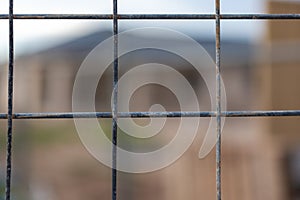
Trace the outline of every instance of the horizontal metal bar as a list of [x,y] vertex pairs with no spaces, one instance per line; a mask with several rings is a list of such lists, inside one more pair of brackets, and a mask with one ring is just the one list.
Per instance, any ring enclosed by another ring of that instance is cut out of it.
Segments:
[[154,19],[152,20],[159,19],[163,19],[161,20],[168,19],[215,19],[215,14],[119,14],[119,19],[124,19],[128,20],[133,19],[141,19],[139,20],[146,19]]
[[[15,14],[13,18],[16,19],[112,19],[112,15],[110,14],[101,14],[103,15],[97,14]],[[8,15],[4,14],[0,14],[0,19],[8,19]]]
[[[95,116],[98,118],[112,118],[112,113],[110,112],[68,112],[64,113],[13,113],[13,119],[62,119],[83,118],[95,118]],[[216,117],[216,112],[210,111],[205,111],[203,112],[122,112],[118,113],[118,118],[143,118],[154,117],[158,118],[163,117],[173,118],[184,117]],[[221,112],[221,117],[271,117],[296,116],[300,116],[300,110],[279,110],[275,111],[231,111]],[[0,115],[0,119],[7,119],[7,114],[1,113]]]
[[[122,15],[119,15],[119,19],[216,19],[216,15],[214,14],[163,14],[165,15],[159,14],[146,14],[138,15],[134,14],[124,15],[120,14]],[[238,19],[246,19],[244,20],[251,19],[300,19],[300,14],[222,14],[224,15],[220,15],[220,19],[233,19],[231,20]]]
[[[122,20],[138,20],[136,19],[143,20],[162,20],[183,19],[181,20],[188,19],[215,19],[217,15],[213,14],[120,14],[116,17]],[[16,14],[12,17],[15,19],[97,19],[106,20],[113,19],[113,14]],[[278,19],[287,20],[300,19],[300,14],[224,14],[220,15],[220,19],[235,20],[265,20],[270,19],[268,20]],[[9,19],[8,14],[0,14],[0,19]]]

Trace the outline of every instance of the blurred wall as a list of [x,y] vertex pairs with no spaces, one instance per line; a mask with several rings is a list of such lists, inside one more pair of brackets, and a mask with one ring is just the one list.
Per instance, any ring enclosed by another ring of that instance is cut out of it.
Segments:
[[[299,110],[300,106],[300,89],[299,85],[300,65],[300,20],[269,20],[267,23],[267,30],[266,37],[263,43],[263,47],[266,57],[264,65],[262,65],[263,70],[260,70],[260,87],[265,95],[263,101],[267,109],[278,110]],[[298,176],[296,171],[300,170],[299,166],[300,162],[299,156],[300,154],[299,148],[300,142],[300,117],[274,117],[266,122],[267,130],[270,135],[270,139],[274,146],[276,153],[275,159],[278,164],[279,168],[278,172],[281,176],[280,182],[282,190],[285,190],[285,199],[299,199],[300,195],[300,187],[299,183],[300,179],[298,177],[298,185],[291,180]],[[274,14],[287,14],[300,13],[300,1],[274,1],[268,1],[268,12]]]

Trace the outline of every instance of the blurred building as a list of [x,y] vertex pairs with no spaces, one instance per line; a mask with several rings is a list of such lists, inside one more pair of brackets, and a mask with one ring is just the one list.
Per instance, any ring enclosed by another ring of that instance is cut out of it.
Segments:
[[[275,119],[265,120],[241,119],[227,119],[223,134],[222,158],[223,166],[222,176],[223,194],[224,199],[259,199],[295,199],[299,193],[299,152],[298,147],[299,135],[298,118]],[[300,96],[297,84],[299,57],[299,22],[273,21],[267,23],[268,33],[261,45],[257,46],[241,40],[229,40],[222,38],[221,54],[222,68],[222,77],[225,84],[228,110],[250,110],[261,104],[263,108],[272,109],[297,109],[298,102]],[[14,112],[71,112],[73,83],[77,72],[83,60],[94,47],[113,34],[109,31],[103,30],[33,54],[20,56],[16,59],[15,70],[15,85]],[[119,188],[121,199],[202,199],[215,199],[215,161],[214,150],[205,160],[199,160],[197,156],[208,123],[204,120],[200,135],[191,147],[179,160],[169,167],[160,171],[142,175],[132,175],[120,173]],[[40,189],[40,185],[50,185],[56,199],[85,199],[86,192],[90,194],[90,199],[109,196],[110,183],[104,181],[99,184],[97,175],[79,176],[77,172],[70,175],[66,173],[61,175],[53,172],[59,168],[47,151],[47,156],[28,164],[28,168],[39,169],[38,164],[42,166],[43,171],[33,170],[31,179],[38,179],[37,184],[33,184],[31,191],[36,195],[42,193],[46,189]],[[151,50],[141,50],[120,58],[120,77],[133,67],[141,64],[153,62],[160,63],[173,67],[186,77],[197,94],[201,110],[210,110],[210,101],[208,92],[203,80],[186,61],[166,52]],[[178,102],[174,100],[175,96],[162,87],[156,86],[146,86],[135,94],[130,108],[134,111],[147,111],[152,104],[161,103],[169,111],[176,111],[179,107]],[[110,101],[112,89],[112,71],[110,67],[99,82],[100,87],[96,95],[96,111],[110,111]],[[279,13],[299,12],[300,4],[283,1],[271,1],[269,5],[270,12]],[[75,150],[68,151],[66,146],[60,148],[58,153],[61,157],[60,162],[72,165],[72,169],[79,166],[69,164],[84,156]],[[213,58],[215,57],[215,43],[214,38],[193,38],[200,43]],[[5,110],[6,100],[6,73],[2,73],[0,78],[1,96],[0,102],[1,110]],[[163,134],[172,134],[179,121],[171,120]],[[158,71],[154,76],[176,83],[173,77]],[[170,45],[186,45],[170,38],[165,38]],[[137,41],[154,39],[135,36]],[[109,171],[104,169],[106,178]],[[84,179],[84,187],[79,183]],[[258,87],[261,93],[254,92]],[[259,100],[258,96],[264,97]]]
[[[267,32],[264,44],[264,48],[266,51],[264,69],[260,71],[261,75],[260,82],[262,85],[262,93],[266,94],[263,101],[268,109],[277,110],[299,110],[300,104],[299,73],[300,75],[300,24],[299,20],[270,20],[267,24]],[[300,140],[300,121],[299,117],[294,117],[280,118],[276,117],[266,122],[267,129],[272,139],[271,141],[275,144],[280,168],[280,172],[283,178],[281,183],[287,199],[299,199],[300,197]],[[268,5],[269,13],[285,14],[287,13],[296,14],[300,14],[300,1],[276,1],[269,1]]]
[[[110,37],[113,33],[104,30],[104,31],[91,34],[62,44],[30,55],[24,55],[17,58],[15,62],[15,98],[14,100],[16,112],[58,112],[71,111],[73,83],[78,69],[85,58],[92,49],[102,41]],[[224,81],[230,80],[232,89],[227,91],[228,105],[230,109],[237,109],[240,105],[252,104],[249,100],[249,93],[244,88],[250,87],[247,82],[239,81],[243,79],[249,80],[250,74],[249,72],[253,54],[253,47],[247,41],[229,40],[224,39],[222,42],[222,60]],[[187,61],[169,53],[156,50],[147,50],[143,50],[134,52],[120,58],[120,77],[126,72],[134,67],[144,63],[155,62],[171,66],[185,76],[197,92],[200,101],[205,111],[210,108],[207,90],[202,78],[196,71]],[[97,94],[99,107],[99,111],[108,111],[111,97],[112,70],[110,66],[98,84],[103,87],[99,94]],[[213,38],[195,38],[205,49],[214,60],[215,57],[215,43]],[[3,94],[1,100],[1,109],[5,110],[6,73],[2,73],[1,81],[4,81],[1,85]],[[167,39],[165,37],[164,42],[170,46],[175,45],[187,48],[185,43],[171,38]],[[147,102],[151,98],[157,101],[164,101],[170,103],[162,98],[158,99],[157,95],[151,95],[149,89],[145,88],[148,94],[141,94]],[[166,74],[159,73],[155,75],[159,78],[169,79],[175,84],[177,82]],[[137,43],[146,40],[157,40],[157,38],[145,38],[142,36],[134,36]],[[159,95],[158,87],[151,92]],[[176,110],[174,103],[171,107]],[[242,102],[237,99],[243,98]],[[142,102],[141,100],[136,106]]]

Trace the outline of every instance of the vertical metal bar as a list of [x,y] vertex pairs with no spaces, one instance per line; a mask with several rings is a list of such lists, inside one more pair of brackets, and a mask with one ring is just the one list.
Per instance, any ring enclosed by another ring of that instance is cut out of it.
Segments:
[[113,77],[113,95],[112,126],[112,141],[113,145],[112,150],[112,167],[113,165],[112,172],[112,200],[116,200],[117,198],[117,168],[116,170],[117,164],[117,133],[118,135],[117,126],[117,122],[118,104],[118,100],[117,102],[118,96],[118,34],[118,20],[117,16],[118,12],[117,5],[117,0],[113,0],[113,24],[114,44],[114,52]]
[[220,45],[220,0],[215,0],[216,22],[215,20],[216,26],[215,25],[216,31],[216,104],[217,114],[216,112],[217,127],[216,132],[217,130],[217,134],[216,155],[216,196],[217,200],[221,200],[221,91],[220,70],[220,52],[221,54]]
[[6,200],[10,200],[11,186],[11,179],[12,159],[12,128],[13,122],[12,124],[13,117],[12,119],[13,107],[13,79],[14,59],[14,43],[13,16],[13,0],[10,0],[9,3],[9,55],[8,76],[8,106],[7,135],[7,145],[6,166],[6,189],[5,187],[6,193]]

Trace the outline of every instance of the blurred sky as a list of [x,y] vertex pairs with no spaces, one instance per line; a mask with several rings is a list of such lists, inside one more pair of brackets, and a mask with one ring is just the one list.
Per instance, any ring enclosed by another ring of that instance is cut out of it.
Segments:
[[[89,20],[15,20],[15,47],[17,55],[31,51],[36,51],[43,48],[63,42],[87,33],[105,28],[111,28],[111,21]],[[17,14],[52,14],[56,13],[73,14],[104,14],[112,13],[112,0],[21,0],[14,0],[14,12]],[[133,0],[118,0],[119,13],[145,13],[149,14],[154,13],[214,13],[214,0]],[[139,26],[162,26],[176,29],[191,34],[196,34],[200,37],[213,37],[214,31],[214,20],[182,21],[147,21],[120,21],[120,28],[131,28]],[[244,21],[226,21],[221,24],[222,38],[236,38],[254,41],[262,35],[263,31],[263,21]],[[265,4],[266,0],[221,0],[221,13],[263,13],[265,9]],[[0,20],[0,62],[7,60],[8,34],[8,20]],[[0,0],[0,13],[4,14],[8,13],[8,0]]]

